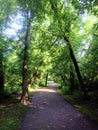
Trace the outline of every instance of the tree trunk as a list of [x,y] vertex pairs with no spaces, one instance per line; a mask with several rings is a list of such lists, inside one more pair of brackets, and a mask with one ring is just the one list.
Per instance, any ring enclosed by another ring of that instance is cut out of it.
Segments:
[[[86,96],[86,91],[82,77],[80,72],[78,64],[73,51],[72,47],[68,38],[68,37],[65,36],[67,35],[62,35],[65,41],[69,48],[70,56],[75,68],[76,73],[81,87],[81,89],[85,96]],[[60,29],[63,30],[63,28],[60,20],[58,15],[57,4],[58,3],[56,3],[51,0],[50,0],[51,8],[54,12],[56,17],[57,17],[58,22],[59,26]],[[69,23],[69,25],[72,25],[70,23]],[[68,32],[69,32],[69,31],[68,30]],[[70,26],[69,26],[69,27],[70,27]]]
[[38,70],[41,65],[42,67],[43,61],[41,61],[38,66],[34,73],[32,75],[28,83],[29,86],[32,86],[33,81],[36,81],[38,73],[39,73],[39,70]]
[[27,27],[26,32],[24,43],[24,51],[23,66],[23,73],[22,88],[21,103],[25,105],[28,105],[29,101],[28,86],[28,48],[30,36],[30,30],[31,24],[31,20],[32,19],[28,18],[28,23]]
[[2,52],[0,50],[0,92],[3,92],[4,90],[4,79],[3,66],[2,60],[3,56],[2,57]]
[[76,73],[81,87],[81,89],[85,96],[86,96],[86,91],[82,77],[80,72],[78,64],[76,59],[71,45],[69,39],[65,36],[64,35],[64,39],[67,44],[69,48],[70,56],[75,68]]
[[48,77],[48,73],[47,72],[46,77],[45,86],[47,86]]
[[75,92],[75,88],[74,77],[75,76],[73,70],[73,68],[74,67],[70,66],[70,90],[72,94],[74,90]]

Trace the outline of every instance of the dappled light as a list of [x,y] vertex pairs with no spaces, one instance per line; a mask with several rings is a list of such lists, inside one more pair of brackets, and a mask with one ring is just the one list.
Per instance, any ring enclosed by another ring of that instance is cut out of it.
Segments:
[[[47,130],[61,130],[66,129],[70,130],[70,128],[77,129],[81,130],[82,128],[88,130],[90,127],[87,129],[80,125],[80,127],[76,125],[81,119],[81,117],[67,102],[61,103],[65,101],[61,98],[63,98],[73,105],[77,109],[82,112],[88,116],[93,120],[98,123],[98,4],[97,0],[0,0],[0,104],[0,108],[2,117],[0,117],[0,129],[5,130],[7,127],[7,130],[18,130],[19,125],[17,123],[21,124],[21,120],[18,120],[19,115],[22,107],[22,111],[25,112],[25,108],[30,107],[32,113],[29,114],[36,117],[35,111],[42,111],[41,116],[37,115],[36,122],[43,126],[36,129],[34,125],[34,130],[45,129],[44,123],[44,119],[49,120],[49,125],[46,121]],[[16,106],[18,106],[17,115],[17,120],[13,113],[15,113]],[[82,125],[88,124],[83,119]],[[22,130],[28,130],[33,128],[25,128]],[[10,107],[14,107],[11,113]],[[33,125],[31,118],[31,123],[27,125]],[[72,123],[69,128],[69,124],[68,122]],[[54,120],[50,122],[50,118]],[[54,125],[50,124],[54,121]],[[6,115],[6,113],[8,107],[8,111]],[[74,115],[74,112],[78,114]],[[15,118],[15,124],[13,122]],[[58,121],[56,125],[56,120]],[[5,116],[8,115],[8,118]],[[59,97],[57,96],[59,93]],[[65,113],[63,117],[63,113]]]
[[[29,106],[30,108],[28,112],[21,128],[21,130],[27,130],[28,128],[33,129],[39,130],[42,129],[61,130],[70,129],[68,130],[75,128],[73,129],[85,130],[89,130],[93,128],[95,129],[93,130],[97,130],[98,126],[92,123],[88,118],[78,111],[72,106],[57,94],[54,87],[52,89],[52,86],[57,86],[57,84],[52,81],[53,82],[48,82],[48,88],[42,88],[38,90],[38,88],[35,92],[32,98],[32,104]],[[52,91],[49,91],[50,90]]]
[[56,90],[48,89],[36,89],[37,92],[45,92],[56,93]]

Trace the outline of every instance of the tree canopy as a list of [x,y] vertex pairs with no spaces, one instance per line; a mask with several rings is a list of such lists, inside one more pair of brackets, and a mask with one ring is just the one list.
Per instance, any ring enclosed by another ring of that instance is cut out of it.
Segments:
[[82,94],[86,96],[91,96],[91,98],[96,95],[97,99],[98,85],[98,48],[97,44],[98,36],[98,5],[97,0],[74,0],[70,1],[66,0],[21,0],[0,0],[0,95],[5,91],[10,91],[11,93],[16,92],[22,92],[21,101],[23,104],[27,104],[29,99],[28,92],[28,87],[30,86],[34,87],[38,85],[38,86],[47,85],[47,79],[51,80],[55,80],[56,82],[60,83],[63,90],[68,87],[70,92],[78,91]]

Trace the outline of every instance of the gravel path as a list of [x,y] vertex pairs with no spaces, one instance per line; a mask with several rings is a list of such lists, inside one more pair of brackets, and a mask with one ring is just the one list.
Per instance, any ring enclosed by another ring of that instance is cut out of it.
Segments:
[[32,98],[32,103],[33,103],[30,107],[27,113],[21,128],[20,130],[98,130],[98,125],[97,125],[92,121],[78,111],[71,105],[67,102],[61,97],[56,93],[57,87],[57,85],[53,82],[51,81],[47,83],[49,83],[49,87],[44,89],[38,89],[35,93]]

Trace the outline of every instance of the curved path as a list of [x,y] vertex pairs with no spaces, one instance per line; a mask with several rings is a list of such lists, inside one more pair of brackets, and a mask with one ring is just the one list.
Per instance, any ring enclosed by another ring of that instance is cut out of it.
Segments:
[[56,93],[57,87],[57,86],[54,82],[50,81],[49,83],[48,81],[49,87],[48,88],[40,89],[38,89],[35,93],[32,98],[32,104],[29,109],[24,120],[24,121],[20,130],[98,130],[98,125],[95,124],[95,123],[85,116],[78,111],[71,105],[67,102],[61,97]]

